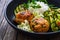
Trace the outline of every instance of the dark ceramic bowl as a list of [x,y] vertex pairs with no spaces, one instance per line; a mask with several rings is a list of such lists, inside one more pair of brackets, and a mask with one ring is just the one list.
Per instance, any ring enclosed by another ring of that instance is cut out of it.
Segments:
[[[27,3],[27,0],[13,0],[7,7],[5,15],[5,17],[7,21],[12,27],[18,31],[28,35],[30,36],[39,37],[45,37],[50,36],[48,37],[52,36],[51,37],[59,33],[60,33],[60,31],[54,32],[41,33],[33,33],[22,30],[17,28],[17,24],[13,21],[14,15],[14,11],[16,7],[20,4],[25,3]],[[48,0],[49,5],[50,4],[53,4],[58,7],[60,7],[60,0]]]

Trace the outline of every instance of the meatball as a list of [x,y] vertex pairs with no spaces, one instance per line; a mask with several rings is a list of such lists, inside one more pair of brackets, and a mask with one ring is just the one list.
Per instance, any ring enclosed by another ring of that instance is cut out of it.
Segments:
[[15,18],[15,22],[19,23],[20,22],[24,22],[24,20],[32,21],[30,20],[32,20],[34,16],[33,15],[30,11],[26,10],[25,11],[19,12],[17,13]]
[[49,22],[43,18],[38,18],[34,19],[33,21],[31,21],[30,25],[31,27],[30,26],[31,30],[33,30],[35,32],[47,32],[49,29]]

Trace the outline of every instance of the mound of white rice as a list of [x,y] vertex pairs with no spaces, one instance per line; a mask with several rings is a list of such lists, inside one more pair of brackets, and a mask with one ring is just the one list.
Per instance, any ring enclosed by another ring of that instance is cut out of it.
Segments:
[[21,24],[17,26],[18,28],[26,31],[31,31],[29,23],[26,19],[25,21],[21,23]]
[[48,11],[49,6],[43,2],[37,1],[36,0],[36,4],[41,6],[41,8],[35,8],[35,9],[31,7],[27,8],[32,12],[34,12],[40,14],[44,13],[47,9]]

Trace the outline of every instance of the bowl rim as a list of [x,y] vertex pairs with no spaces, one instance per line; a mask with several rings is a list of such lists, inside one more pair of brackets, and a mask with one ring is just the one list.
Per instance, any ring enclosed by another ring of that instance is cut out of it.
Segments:
[[7,16],[7,10],[10,4],[12,4],[13,1],[11,1],[6,8],[6,10],[4,14],[5,18],[7,21],[11,26],[12,27],[16,29],[17,30],[21,31],[32,34],[41,34],[46,35],[58,33],[60,32],[60,30],[55,32],[41,32],[39,33],[35,32],[31,32],[25,31],[16,27],[13,23],[11,23]]

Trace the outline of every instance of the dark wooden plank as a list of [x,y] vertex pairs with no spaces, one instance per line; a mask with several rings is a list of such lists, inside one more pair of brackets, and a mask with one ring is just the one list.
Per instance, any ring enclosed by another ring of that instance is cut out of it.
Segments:
[[16,39],[21,40],[19,39],[24,40],[60,40],[60,34],[55,36],[56,37],[50,38],[45,38],[47,39],[41,38],[43,39],[39,38],[36,38],[24,35],[20,33],[20,35],[18,32],[18,38]]

